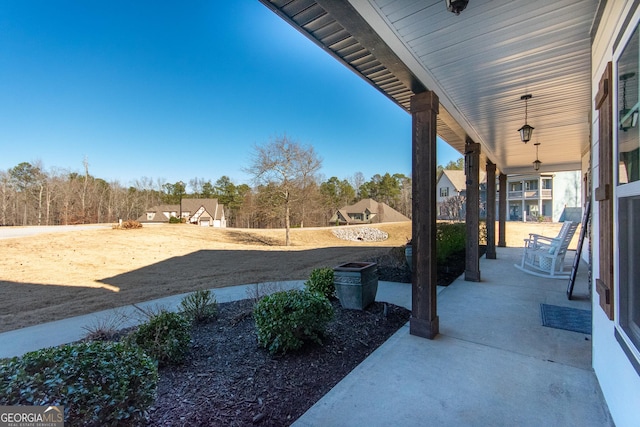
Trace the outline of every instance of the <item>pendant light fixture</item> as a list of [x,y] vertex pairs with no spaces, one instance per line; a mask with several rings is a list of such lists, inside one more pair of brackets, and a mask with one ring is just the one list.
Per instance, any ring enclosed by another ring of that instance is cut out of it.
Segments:
[[459,15],[466,7],[468,3],[468,0],[445,0],[447,10],[457,15]]
[[522,142],[527,143],[531,139],[534,128],[527,124],[527,112],[528,114],[527,105],[527,101],[532,98],[532,94],[522,95],[520,99],[525,101],[525,124],[518,130],[520,134],[521,140]]
[[538,148],[540,144],[541,143],[537,142],[534,144],[536,148],[536,159],[533,163],[533,167],[535,171],[539,171],[541,163],[542,163],[538,158]]

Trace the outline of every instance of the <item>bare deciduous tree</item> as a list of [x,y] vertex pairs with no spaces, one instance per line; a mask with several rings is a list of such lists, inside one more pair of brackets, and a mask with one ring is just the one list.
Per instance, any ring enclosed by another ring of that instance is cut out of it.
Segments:
[[466,200],[465,196],[457,195],[455,196],[451,196],[447,198],[442,202],[441,207],[441,215],[447,219],[456,220],[461,220],[464,214],[464,211]]
[[285,237],[285,246],[290,245],[290,226],[291,204],[294,199],[294,194],[302,189],[315,173],[320,169],[322,161],[317,156],[313,148],[309,146],[304,146],[284,135],[276,138],[262,146],[256,145],[252,157],[251,164],[246,170],[253,178],[257,185],[275,185],[278,190],[281,204],[284,209]]
[[349,180],[355,191],[355,195],[356,199],[361,197],[360,188],[366,181],[366,180],[363,173],[359,171],[358,170],[350,180]]
[[0,171],[0,225],[9,225],[10,223],[8,219],[10,215],[11,209],[11,201],[13,198],[14,193],[11,184],[11,177],[8,172]]

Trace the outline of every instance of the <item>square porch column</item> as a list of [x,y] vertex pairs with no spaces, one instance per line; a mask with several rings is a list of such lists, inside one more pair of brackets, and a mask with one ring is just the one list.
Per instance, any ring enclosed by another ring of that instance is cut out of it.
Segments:
[[503,173],[499,173],[499,214],[498,212],[499,219],[499,228],[498,247],[506,247],[506,228],[507,206],[507,175]]
[[439,323],[436,300],[437,290],[436,251],[436,144],[437,116],[439,109],[439,99],[433,92],[427,91],[415,95],[411,98],[412,134],[412,245],[413,252],[412,263],[412,315],[410,321],[410,334],[430,339],[434,338],[439,332]]
[[487,240],[486,259],[496,259],[495,231],[496,209],[496,183],[495,179],[496,165],[489,160],[487,160],[486,169],[486,189],[487,193],[486,208],[486,220]]
[[466,186],[466,259],[465,280],[480,282],[479,255],[479,204],[480,200],[479,175],[480,144],[474,142],[468,138],[465,145],[465,164]]

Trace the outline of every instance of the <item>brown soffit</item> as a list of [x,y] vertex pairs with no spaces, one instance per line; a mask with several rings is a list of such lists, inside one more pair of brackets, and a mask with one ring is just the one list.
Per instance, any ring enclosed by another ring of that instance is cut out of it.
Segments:
[[[350,69],[406,111],[410,113],[410,100],[413,95],[428,90],[354,8],[349,2],[342,0],[260,0],[263,4],[344,65]],[[460,152],[464,151],[466,133],[444,107],[440,105],[437,127],[439,136]]]

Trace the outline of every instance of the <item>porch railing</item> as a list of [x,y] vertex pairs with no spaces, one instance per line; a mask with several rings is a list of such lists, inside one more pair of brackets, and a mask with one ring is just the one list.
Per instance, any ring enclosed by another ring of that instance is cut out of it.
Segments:
[[542,190],[510,191],[508,193],[508,199],[522,199],[523,197],[526,199],[535,199],[539,198],[546,199],[552,199],[552,189],[543,189]]

